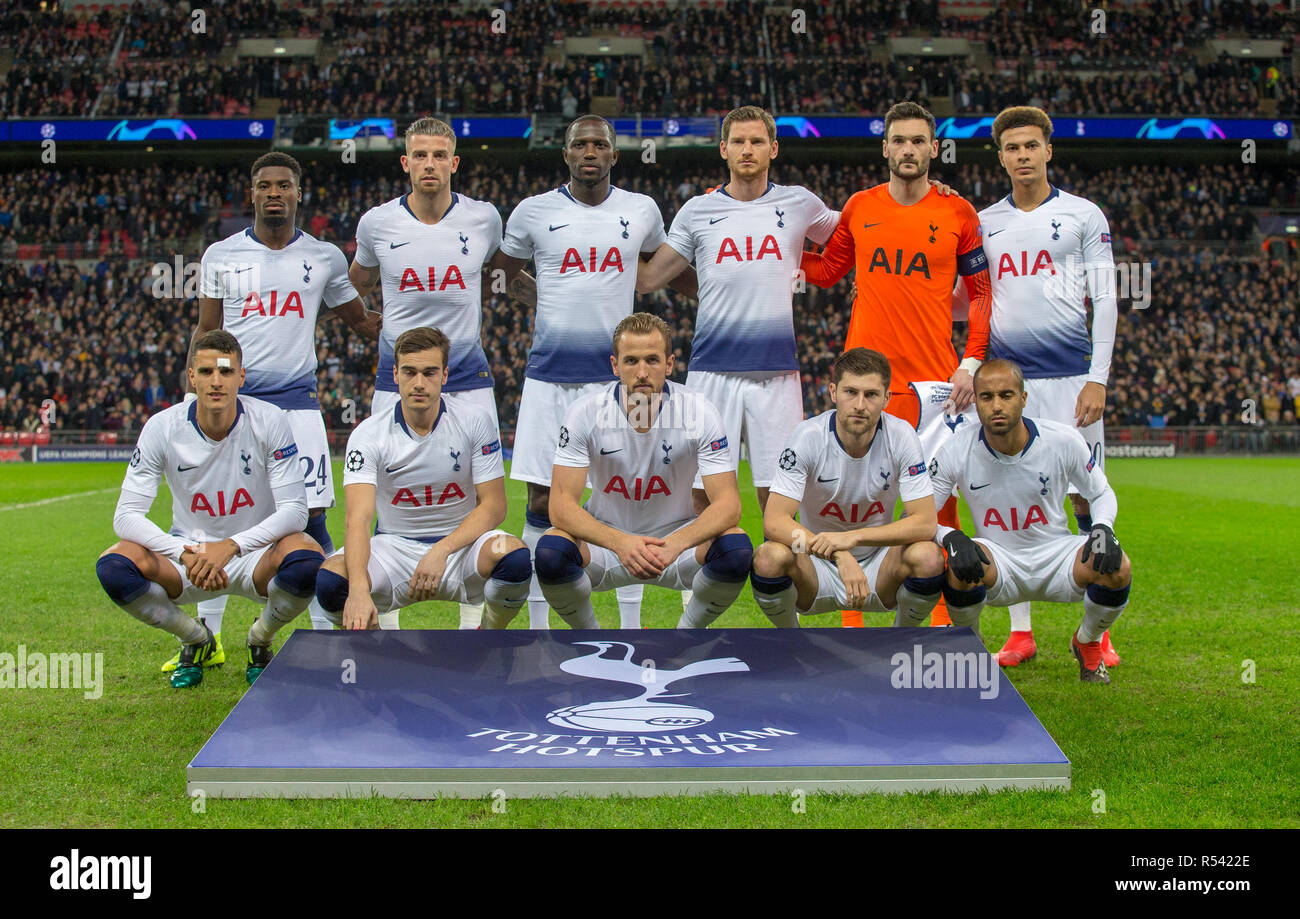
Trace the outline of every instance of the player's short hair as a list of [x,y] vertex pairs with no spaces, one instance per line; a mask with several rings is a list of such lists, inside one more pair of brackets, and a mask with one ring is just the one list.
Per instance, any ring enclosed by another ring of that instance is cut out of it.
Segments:
[[428,327],[420,327],[404,331],[398,336],[394,345],[394,364],[400,364],[399,358],[404,355],[436,349],[441,350],[445,369],[449,363],[450,343],[446,335],[437,329]]
[[453,128],[447,123],[439,119],[429,116],[418,119],[410,124],[405,131],[405,144],[408,151],[410,138],[417,135],[428,136],[440,136],[449,138],[451,151],[455,153],[457,137]]
[[619,344],[620,338],[624,333],[639,334],[646,334],[657,332],[663,337],[665,345],[665,356],[672,354],[672,337],[670,328],[664,320],[657,316],[646,312],[636,312],[621,320],[614,330],[612,341],[612,348],[615,358],[619,353]]
[[299,162],[291,155],[278,151],[273,151],[262,155],[253,162],[250,172],[250,182],[255,182],[257,174],[261,169],[269,167],[284,167],[290,169],[294,177],[295,184],[301,185],[302,168]]
[[723,119],[721,130],[721,137],[724,142],[729,142],[731,128],[734,123],[741,122],[761,121],[765,124],[770,142],[775,142],[777,133],[775,120],[769,112],[759,106],[747,105],[732,110]]
[[1019,392],[1025,392],[1025,386],[1023,373],[1020,367],[1013,362],[1005,359],[994,358],[984,362],[976,371],[973,378],[973,382],[978,392],[978,382],[982,373],[992,370],[1010,371]]
[[885,118],[885,137],[888,138],[891,125],[897,120],[924,120],[928,124],[931,140],[935,138],[936,126],[936,121],[932,113],[918,103],[909,100],[896,103],[887,111]]
[[857,375],[877,374],[881,376],[885,388],[887,391],[891,380],[891,367],[887,357],[881,352],[863,347],[856,347],[847,351],[836,360],[832,369],[832,382],[838,385],[846,373]]
[[1001,136],[1007,130],[1023,127],[1036,127],[1041,128],[1045,142],[1050,142],[1053,129],[1052,121],[1045,111],[1035,106],[1014,106],[1005,109],[995,117],[992,127],[992,134],[996,147],[1001,148]]
[[570,143],[573,133],[581,123],[594,122],[601,124],[607,134],[611,148],[616,147],[616,132],[614,126],[608,119],[593,113],[588,113],[575,118],[566,128],[564,137],[565,148]]
[[193,366],[198,352],[202,350],[210,350],[225,354],[233,354],[238,364],[242,367],[242,349],[234,335],[224,329],[214,329],[204,333],[195,340],[191,353],[188,366]]

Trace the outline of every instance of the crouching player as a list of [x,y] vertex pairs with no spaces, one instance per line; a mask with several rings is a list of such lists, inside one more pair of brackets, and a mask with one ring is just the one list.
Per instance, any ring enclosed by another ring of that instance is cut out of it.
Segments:
[[[975,374],[976,407],[981,425],[958,431],[938,452],[931,466],[935,501],[941,504],[959,487],[972,513],[977,539],[941,525],[936,536],[949,556],[944,594],[954,626],[978,627],[979,614],[987,602],[1001,607],[1027,601],[1084,602],[1083,622],[1071,638],[1071,651],[1079,662],[1082,681],[1109,683],[1100,640],[1127,606],[1131,581],[1130,561],[1113,533],[1118,503],[1098,460],[1074,426],[1022,417],[1027,397],[1021,370],[1008,360],[988,360]],[[1077,493],[1090,503],[1093,521],[1089,534],[1073,535],[1067,525],[1063,508],[1067,492]]]
[[[881,352],[859,347],[849,350],[835,362],[830,389],[835,408],[801,423],[791,434],[780,457],[763,519],[766,541],[755,550],[751,583],[757,603],[777,627],[798,627],[798,616],[842,610],[885,611],[897,609],[894,626],[921,626],[942,594],[944,558],[933,541],[937,520],[928,469],[917,433],[908,423],[883,411],[889,399],[890,364]],[[894,521],[895,503],[901,497],[906,516]]]
[[[706,628],[734,602],[746,581],[752,558],[752,543],[738,525],[741,507],[736,474],[730,463],[726,434],[717,410],[706,399],[667,379],[674,362],[669,327],[659,318],[641,311],[623,319],[614,330],[611,363],[618,380],[573,402],[560,429],[551,482],[550,517],[554,526],[539,539],[535,554],[537,573],[547,602],[572,629],[597,629],[590,593],[637,583],[693,592],[677,627]],[[698,517],[694,516],[691,489],[698,469],[710,504]],[[585,507],[580,504],[589,476],[593,494]]]
[[[448,378],[450,342],[439,330],[421,327],[403,332],[394,343],[394,372],[400,400],[388,410],[372,415],[356,427],[348,441],[344,472],[345,514],[345,548],[325,561],[316,580],[316,600],[326,616],[346,629],[376,629],[379,614],[421,601],[441,600],[478,605],[486,602],[483,627],[504,629],[525,601],[533,570],[523,541],[496,528],[506,517],[506,495],[498,429],[487,412],[473,405],[443,399],[441,391]],[[377,508],[378,528],[371,535]]]
[[[174,634],[184,644],[170,682],[176,689],[197,686],[218,645],[209,627],[180,610],[180,606],[234,593],[266,605],[248,633],[247,682],[252,683],[272,659],[271,641],[275,633],[307,607],[323,555],[317,543],[301,531],[307,522],[307,499],[287,415],[275,406],[237,393],[244,380],[241,349],[233,334],[215,329],[197,337],[187,373],[197,398],[161,411],[146,422],[129,464],[114,518],[114,530],[120,541],[100,555],[95,570],[108,597],[143,622]],[[172,528],[168,534],[146,517],[164,478],[172,494]]]

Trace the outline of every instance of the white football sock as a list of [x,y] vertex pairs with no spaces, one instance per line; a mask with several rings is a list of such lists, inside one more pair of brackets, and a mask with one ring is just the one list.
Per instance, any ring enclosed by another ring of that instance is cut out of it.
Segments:
[[620,615],[620,629],[641,629],[641,612],[645,584],[632,584],[622,586],[615,589]]
[[485,583],[484,592],[486,607],[474,607],[484,611],[482,617],[482,627],[489,629],[505,629],[516,616],[527,598],[529,582],[513,582],[501,580],[497,578],[490,578]]
[[193,644],[201,641],[207,636],[202,624],[182,610],[172,601],[163,586],[155,582],[148,582],[148,588],[136,598],[125,604],[119,604],[136,618],[152,626],[165,630],[179,638],[183,643]]
[[1031,631],[1031,602],[1019,602],[1009,607],[1011,631]]
[[219,597],[207,599],[197,603],[197,615],[208,627],[214,633],[221,633],[224,614],[228,601],[228,596],[224,595]]
[[570,629],[594,629],[599,628],[591,601],[592,584],[588,576],[584,570],[580,577],[567,583],[544,585],[547,601]]
[[[331,630],[337,625],[341,625],[342,617],[342,610],[336,614],[332,614],[325,610],[317,598],[313,595],[308,606],[308,611],[314,625],[318,619],[328,623]],[[337,615],[337,620],[330,617]]]
[[920,627],[927,617],[931,614],[941,595],[938,591],[931,595],[924,595],[913,592],[905,583],[898,588],[897,595],[897,608],[893,627]]
[[476,629],[482,624],[484,616],[484,606],[462,603],[459,604],[460,618],[460,623],[459,628],[463,630],[471,630]]
[[1105,606],[1094,601],[1086,592],[1083,602],[1084,608],[1084,614],[1082,622],[1077,632],[1078,641],[1085,644],[1100,641],[1102,634],[1112,626],[1122,613],[1128,603],[1118,606]]
[[765,593],[753,588],[752,593],[758,606],[778,628],[796,628],[800,627],[797,609],[797,589],[793,583],[776,593]]
[[[531,579],[528,597],[529,629],[545,630],[549,628],[549,609],[538,577],[535,572]],[[535,559],[537,543],[547,529],[526,523],[523,529],[521,537],[529,551],[530,557]]]
[[708,628],[729,607],[734,603],[746,581],[726,581],[716,580],[707,573],[706,568],[701,567],[693,577],[691,597],[676,627],[695,629]]
[[400,630],[399,619],[400,609],[395,609],[388,612],[378,614],[378,624],[380,629],[385,630]]
[[307,607],[314,597],[299,597],[283,588],[280,584],[278,577],[273,577],[268,585],[268,599],[263,611],[250,629],[248,639],[249,644],[262,646],[269,645],[276,632],[295,618]]

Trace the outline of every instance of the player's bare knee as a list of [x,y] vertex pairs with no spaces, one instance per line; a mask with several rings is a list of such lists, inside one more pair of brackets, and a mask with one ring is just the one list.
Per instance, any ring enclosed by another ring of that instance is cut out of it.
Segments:
[[903,555],[905,574],[908,577],[928,578],[938,576],[944,572],[945,564],[945,555],[938,545],[932,542],[922,542],[908,545],[904,550]]
[[774,578],[792,575],[796,567],[796,557],[790,548],[781,543],[773,541],[768,541],[760,544],[754,551],[753,562],[753,572],[761,577]]
[[1131,565],[1128,555],[1123,554],[1120,567],[1117,571],[1104,575],[1100,575],[1095,579],[1095,583],[1108,588],[1121,589],[1131,584]]
[[327,558],[321,565],[321,569],[341,576],[346,574],[346,562],[344,554],[340,553]]

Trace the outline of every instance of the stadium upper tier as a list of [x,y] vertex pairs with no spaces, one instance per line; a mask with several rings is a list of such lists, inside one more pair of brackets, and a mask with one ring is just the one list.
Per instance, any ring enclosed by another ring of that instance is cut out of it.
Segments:
[[[0,3],[0,114],[7,118],[172,115],[494,113],[711,114],[754,102],[783,113],[880,112],[903,97],[926,101],[941,114],[980,114],[1029,100],[1060,113],[1294,115],[1300,107],[1291,60],[1298,16],[1280,4],[1151,2],[1106,10],[1103,19],[1076,3],[952,3],[843,0],[785,5],[751,2],[561,2],[430,4],[275,3],[239,0],[206,8],[145,0],[126,6],[70,5],[48,11],[12,0]],[[1256,40],[1251,57],[1223,55],[1226,40]],[[952,44],[907,42],[919,37],[951,40]]]

